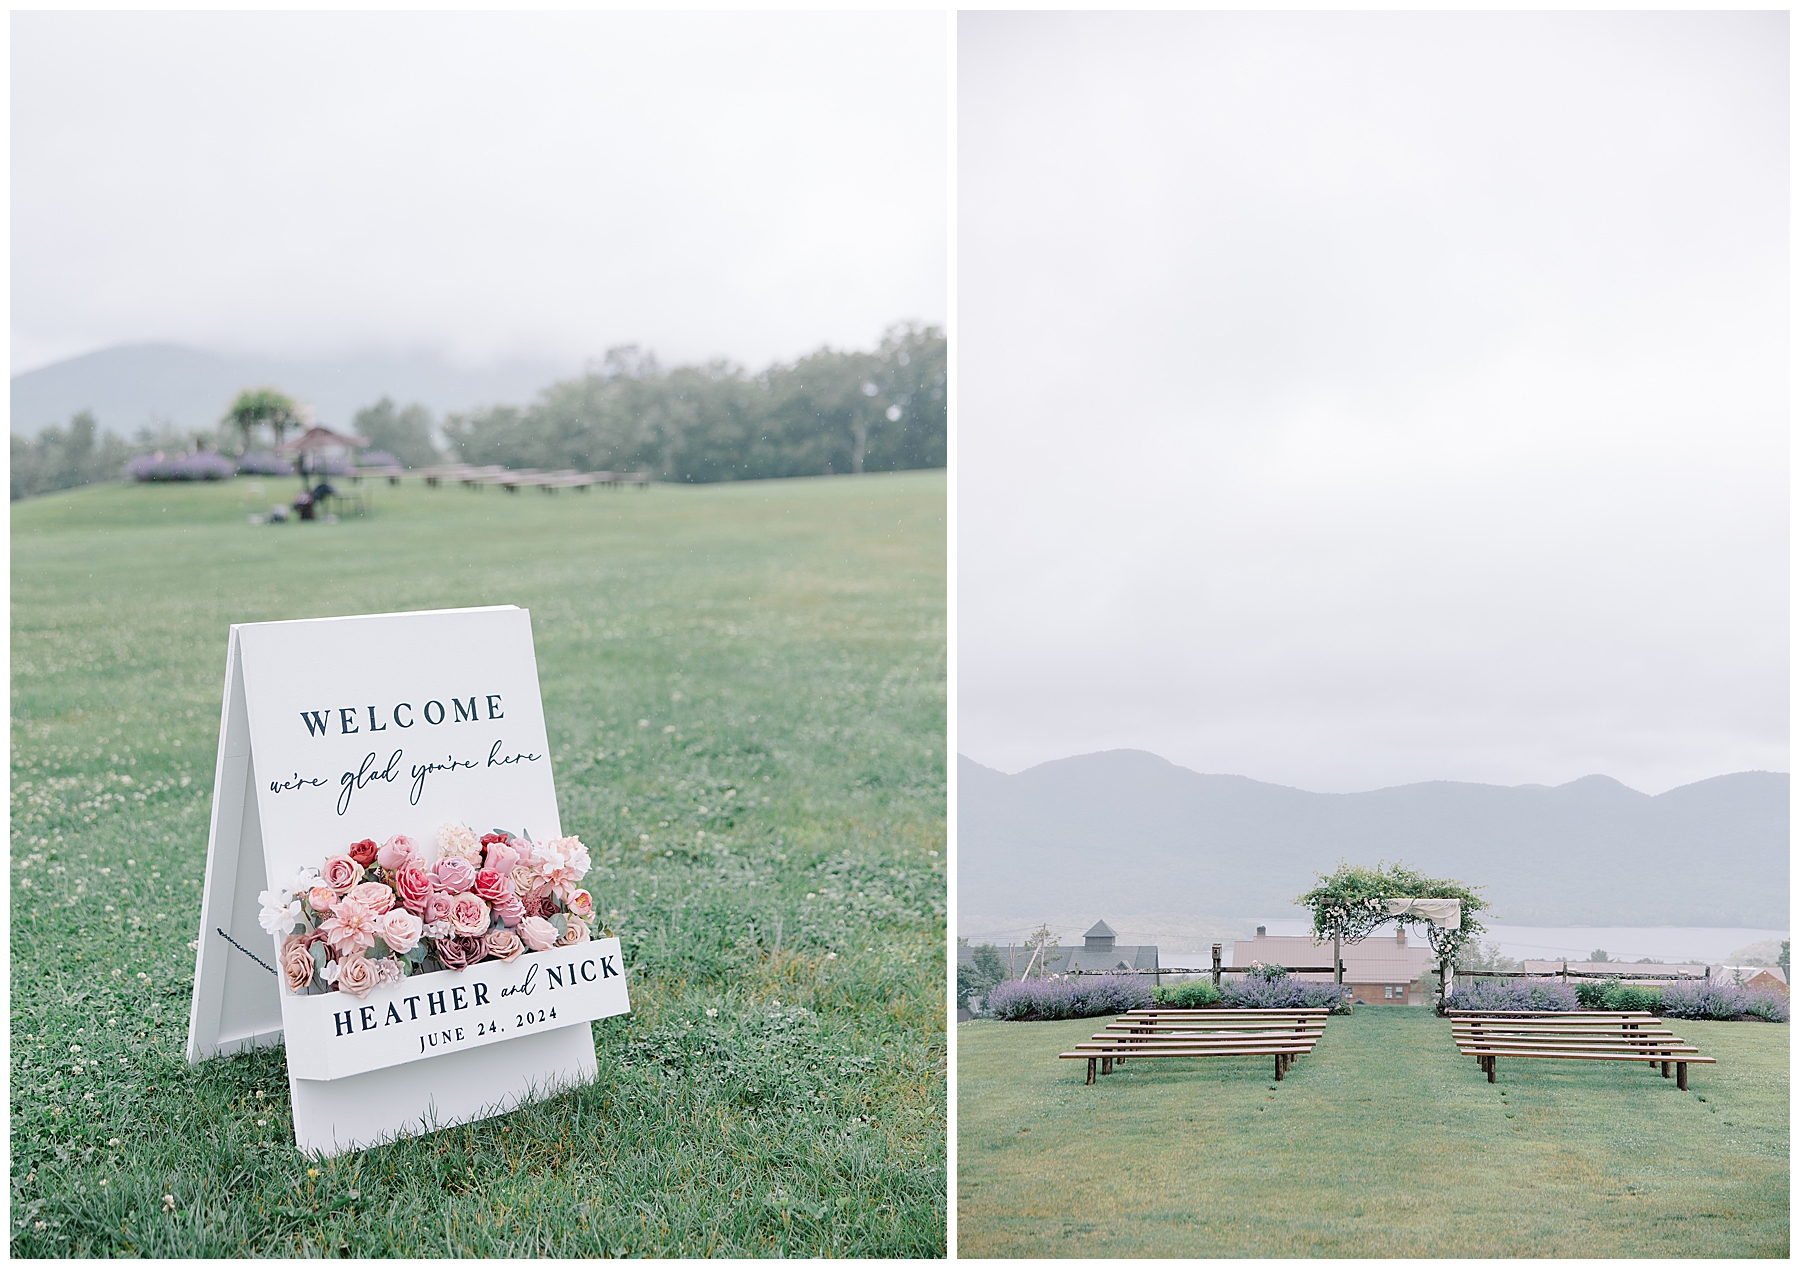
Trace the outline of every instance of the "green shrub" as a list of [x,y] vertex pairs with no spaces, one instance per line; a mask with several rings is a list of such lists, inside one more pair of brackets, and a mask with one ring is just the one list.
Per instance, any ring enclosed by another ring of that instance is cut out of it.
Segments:
[[1610,1008],[1606,1003],[1606,996],[1609,989],[1621,985],[1615,978],[1601,981],[1581,980],[1574,985],[1579,1008],[1596,1010]]
[[1658,1011],[1662,1008],[1663,994],[1661,987],[1647,985],[1629,985],[1612,981],[1604,995],[1604,1008],[1610,1010]]
[[1222,998],[1222,992],[1205,979],[1154,988],[1154,1003],[1172,1008],[1197,1008],[1217,1004]]

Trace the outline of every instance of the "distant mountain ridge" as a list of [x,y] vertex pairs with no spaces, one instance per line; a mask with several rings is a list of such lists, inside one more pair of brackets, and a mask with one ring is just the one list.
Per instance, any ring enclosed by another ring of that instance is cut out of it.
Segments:
[[139,428],[169,422],[183,429],[213,427],[241,388],[272,385],[313,406],[320,423],[346,429],[357,411],[388,395],[400,406],[418,402],[437,414],[495,404],[524,404],[557,379],[577,376],[581,368],[550,363],[513,362],[482,369],[462,369],[432,354],[364,354],[311,360],[219,355],[171,344],[146,343],[111,347],[22,373],[11,379],[11,431],[19,436],[36,436],[45,426],[65,426],[76,412],[91,409],[103,430],[130,438]]
[[959,908],[982,912],[1191,910],[1208,913],[1276,914],[1339,862],[1395,861],[1484,888],[1494,920],[1527,925],[1680,925],[1788,928],[1788,775],[1764,771],[1723,775],[1650,797],[1598,774],[1557,786],[1508,787],[1440,781],[1352,794],[1313,793],[1234,776],[1200,774],[1143,751],[1116,750],[1061,759],[1009,776],[959,755]]

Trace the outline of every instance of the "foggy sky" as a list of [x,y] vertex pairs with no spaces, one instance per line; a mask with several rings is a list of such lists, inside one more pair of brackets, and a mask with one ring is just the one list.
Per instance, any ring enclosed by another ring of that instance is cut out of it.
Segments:
[[958,749],[1003,771],[1105,747],[1145,748],[1189,767],[1333,792],[1441,778],[1515,784],[1607,773],[1649,793],[1740,768],[1787,770],[1787,31],[1785,14],[965,14],[959,22]]
[[627,341],[655,350],[666,363],[725,356],[755,366],[830,344],[870,348],[890,321],[945,319],[947,20],[940,14],[17,13],[12,16],[13,372],[117,342],[174,341],[217,351],[303,356],[372,349],[434,350],[477,365],[506,357],[579,361]]

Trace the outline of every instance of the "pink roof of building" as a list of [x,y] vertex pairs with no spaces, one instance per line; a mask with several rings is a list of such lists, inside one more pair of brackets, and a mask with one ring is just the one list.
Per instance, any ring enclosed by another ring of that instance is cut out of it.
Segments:
[[[1411,983],[1436,962],[1430,946],[1414,940],[1402,945],[1394,936],[1377,934],[1357,943],[1342,945],[1346,984],[1393,985]],[[1262,936],[1234,943],[1231,965],[1245,968],[1256,962],[1289,966],[1330,964],[1332,953],[1331,943],[1315,944],[1309,936]],[[1308,973],[1295,976],[1304,980],[1330,982],[1331,973]]]

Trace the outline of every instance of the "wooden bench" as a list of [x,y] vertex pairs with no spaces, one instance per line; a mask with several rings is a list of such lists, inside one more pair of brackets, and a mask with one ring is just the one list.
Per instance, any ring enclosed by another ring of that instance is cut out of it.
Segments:
[[1326,1010],[1200,1010],[1134,1010],[1107,1025],[1107,1029],[1058,1057],[1088,1060],[1087,1084],[1094,1084],[1096,1074],[1111,1074],[1116,1064],[1135,1057],[1265,1056],[1274,1058],[1274,1078],[1282,1080],[1295,1057],[1310,1053],[1323,1035]]
[[1500,1056],[1572,1060],[1647,1062],[1668,1079],[1673,1065],[1678,1089],[1688,1090],[1688,1063],[1716,1064],[1716,1059],[1700,1054],[1697,1048],[1658,1023],[1654,1015],[1643,1012],[1532,1013],[1534,1014],[1456,1012],[1452,1018],[1452,1036],[1463,1056],[1474,1056],[1490,1083],[1496,1082],[1497,1061]]
[[417,474],[422,477],[428,487],[437,488],[442,480],[460,479],[462,475],[475,469],[465,464],[448,464],[420,469]]

